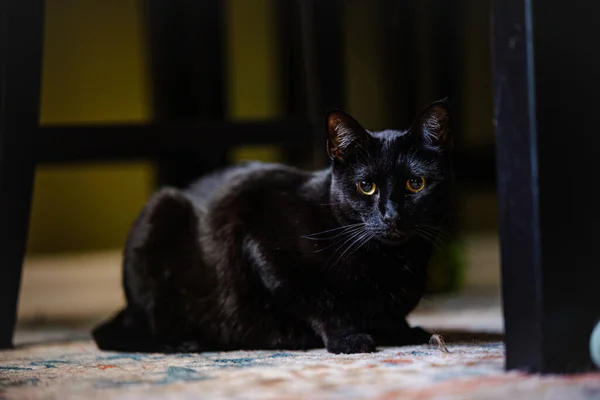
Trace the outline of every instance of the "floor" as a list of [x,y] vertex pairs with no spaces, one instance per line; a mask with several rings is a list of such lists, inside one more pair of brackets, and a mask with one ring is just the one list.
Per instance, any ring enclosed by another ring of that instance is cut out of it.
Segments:
[[[380,399],[403,398],[425,399],[430,398],[454,398],[458,395],[481,396],[495,394],[506,394],[506,390],[532,392],[522,383],[529,379],[520,374],[506,374],[502,372],[503,346],[500,342],[450,346],[450,353],[446,354],[435,348],[423,347],[387,348],[370,355],[331,355],[322,350],[303,352],[281,352],[265,351],[169,355],[149,354],[119,354],[98,351],[90,341],[29,347],[0,354],[0,385],[6,398],[87,398],[129,398],[133,399],[166,398],[184,399],[189,398],[232,399],[369,398]],[[573,388],[566,383],[559,386],[570,393]],[[600,394],[600,384],[594,387]],[[593,385],[584,389],[593,390]]]
[[467,263],[466,290],[457,296],[425,298],[410,319],[411,324],[422,326],[445,337],[449,353],[435,346],[417,346],[397,348],[380,348],[377,353],[362,355],[332,355],[321,349],[304,352],[286,351],[262,351],[167,355],[100,352],[89,338],[90,327],[113,313],[123,302],[120,285],[120,255],[118,251],[28,258],[26,263],[22,288],[15,350],[0,352],[0,399],[180,399],[195,398],[218,399],[393,399],[600,399],[600,373],[565,376],[542,376],[503,371],[504,360],[503,329],[498,287],[497,239],[493,238],[475,237],[467,241]]
[[416,346],[396,348],[381,348],[377,353],[362,355],[332,355],[320,349],[305,352],[287,351],[261,351],[167,355],[100,352],[89,339],[89,326],[22,326],[17,333],[17,350],[0,352],[0,399],[149,399],[156,398],[179,399],[197,398],[218,399],[493,399],[600,399],[600,373],[565,376],[540,376],[514,372],[504,373],[504,346],[501,340],[502,320],[497,294],[471,292],[454,297],[426,299],[410,322],[444,334],[449,352],[443,352],[436,346]]

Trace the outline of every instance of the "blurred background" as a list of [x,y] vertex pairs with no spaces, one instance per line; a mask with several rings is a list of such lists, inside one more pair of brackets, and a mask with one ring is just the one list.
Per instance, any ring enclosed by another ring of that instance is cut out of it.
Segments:
[[[406,128],[422,107],[438,99],[448,96],[452,105],[452,126],[456,139],[457,194],[442,247],[432,266],[431,293],[499,293],[499,273],[496,212],[493,121],[488,2],[473,0],[350,0],[342,1],[228,0],[224,1],[158,0],[53,0],[46,3],[41,121],[44,128],[74,129],[58,143],[49,143],[52,147],[72,149],[75,143],[91,141],[91,149],[106,131],[105,149],[111,150],[112,143],[125,143],[107,156],[90,153],[90,157],[68,155],[43,162],[37,169],[27,254],[19,306],[19,326],[68,323],[89,324],[109,316],[122,304],[120,252],[130,225],[151,193],[162,184],[185,185],[191,178],[224,165],[250,159],[284,162],[312,169],[325,166],[323,120],[328,108],[344,108],[369,129]],[[132,148],[141,144],[132,138],[141,128],[156,132],[154,146],[165,151],[152,151],[146,156]],[[94,126],[107,128],[92,133]]]

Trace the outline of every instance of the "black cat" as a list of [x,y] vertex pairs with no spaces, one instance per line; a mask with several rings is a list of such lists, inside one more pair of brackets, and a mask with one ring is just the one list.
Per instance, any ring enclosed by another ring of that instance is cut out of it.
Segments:
[[368,132],[350,116],[338,110],[329,114],[327,121],[330,168],[316,172],[305,172],[282,165],[254,163],[233,167],[203,177],[186,190],[161,189],[149,201],[133,225],[124,252],[123,282],[128,306],[113,319],[92,332],[100,349],[127,351],[208,351],[242,349],[303,349],[324,346],[332,353],[373,352],[378,345],[402,345],[428,342],[431,335],[419,328],[410,328],[405,319],[423,296],[432,246],[451,193],[452,173],[450,161],[451,139],[448,127],[448,110],[445,100],[428,106],[407,131]]

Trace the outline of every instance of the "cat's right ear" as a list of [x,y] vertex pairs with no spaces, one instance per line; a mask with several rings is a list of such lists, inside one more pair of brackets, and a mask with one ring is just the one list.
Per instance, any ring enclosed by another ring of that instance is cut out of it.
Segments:
[[354,152],[357,147],[369,137],[365,130],[356,120],[346,113],[340,110],[332,110],[327,117],[327,130],[328,134],[327,149],[327,153],[330,159],[341,161]]
[[409,134],[422,145],[429,148],[444,151],[451,151],[453,142],[450,130],[449,115],[449,103],[447,99],[434,102],[425,108],[409,129]]

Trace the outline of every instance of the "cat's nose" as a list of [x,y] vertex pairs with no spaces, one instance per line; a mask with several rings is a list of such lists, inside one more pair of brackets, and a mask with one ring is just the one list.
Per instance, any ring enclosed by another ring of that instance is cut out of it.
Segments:
[[397,229],[398,226],[400,221],[400,217],[398,216],[393,216],[387,215],[383,217],[383,221],[392,229]]

